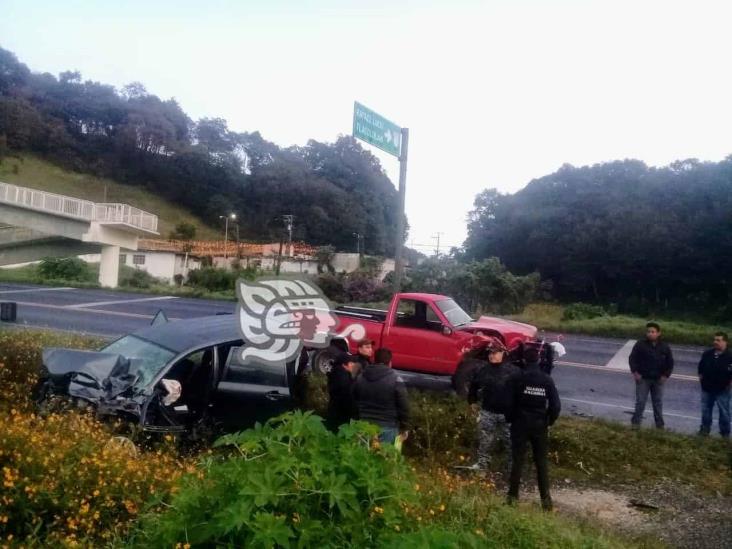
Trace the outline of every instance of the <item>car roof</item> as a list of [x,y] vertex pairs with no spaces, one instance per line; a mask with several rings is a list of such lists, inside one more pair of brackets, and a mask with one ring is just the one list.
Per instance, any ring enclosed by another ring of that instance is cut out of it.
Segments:
[[151,326],[136,331],[131,334],[144,339],[179,353],[191,349],[243,339],[235,315],[228,314],[170,321]]

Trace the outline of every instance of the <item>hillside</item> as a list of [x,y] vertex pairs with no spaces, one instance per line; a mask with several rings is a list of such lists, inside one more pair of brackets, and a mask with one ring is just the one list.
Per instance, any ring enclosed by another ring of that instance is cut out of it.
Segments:
[[[331,144],[311,140],[302,146],[281,147],[264,139],[258,131],[234,131],[223,118],[191,119],[174,99],[166,100],[148,92],[140,82],[118,88],[82,78],[80,72],[66,71],[57,76],[32,72],[10,52],[0,47],[0,158],[29,153],[74,171],[111,178],[120,183],[139,185],[172,203],[194,211],[199,219],[214,228],[220,227],[220,216],[232,212],[239,216],[239,234],[244,240],[277,241],[285,230],[284,219],[293,219],[292,238],[314,245],[332,245],[339,251],[354,249],[354,232],[362,236],[363,251],[371,255],[393,255],[398,225],[398,192],[376,157],[363,148],[352,136],[340,135]],[[153,211],[160,203],[130,193],[129,187],[116,187],[108,198],[140,203]],[[32,168],[18,174],[27,185]],[[103,199],[103,185],[98,185],[95,200]],[[82,197],[91,191],[84,181]],[[168,216],[160,205],[161,215],[167,222]]]
[[29,154],[23,154],[18,157],[7,157],[0,164],[0,181],[37,189],[90,200],[97,202],[115,202],[126,203],[157,215],[159,219],[159,231],[162,237],[166,237],[176,224],[185,221],[196,225],[198,239],[221,239],[224,231],[219,231],[207,225],[188,210],[172,203],[140,186],[121,184],[110,179],[69,171]]

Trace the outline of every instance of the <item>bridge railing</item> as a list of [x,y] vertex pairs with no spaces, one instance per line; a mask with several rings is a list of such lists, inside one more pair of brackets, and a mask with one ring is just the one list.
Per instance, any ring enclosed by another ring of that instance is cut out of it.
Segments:
[[122,223],[153,232],[157,232],[157,228],[158,220],[157,216],[126,204],[114,203],[102,203],[95,205],[95,220],[102,223]]
[[157,216],[126,204],[112,203],[106,203],[96,204],[90,201],[23,187],[0,182],[0,201],[27,208],[91,222],[124,224],[148,231],[157,232],[158,220]]
[[94,203],[90,201],[18,186],[0,182],[0,201],[36,210],[49,212],[66,217],[70,217],[89,221],[93,220],[94,210]]

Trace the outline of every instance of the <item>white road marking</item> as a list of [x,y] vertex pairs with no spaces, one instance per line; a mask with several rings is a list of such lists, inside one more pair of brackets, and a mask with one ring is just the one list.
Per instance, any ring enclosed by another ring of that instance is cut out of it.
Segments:
[[[558,361],[554,364],[573,367],[597,370],[620,374],[626,374],[630,375],[630,371],[629,368],[623,370],[617,369],[612,369],[607,366],[588,364],[562,361]],[[695,376],[680,374],[672,374],[671,379],[676,380],[689,381],[698,382],[698,378]]]
[[[56,310],[60,310],[68,312],[71,310],[82,312],[133,318],[137,318],[150,320],[155,317],[152,315],[148,315],[116,311],[112,311],[101,309],[91,309],[87,308],[77,309],[71,309],[67,306],[53,305],[30,302],[17,302],[18,306],[51,309]],[[178,318],[169,317],[169,320],[178,320]]]
[[72,290],[76,288],[64,287],[56,287],[50,288],[30,288],[26,289],[4,290],[0,290],[0,294],[6,294],[25,293],[36,292],[59,291]]
[[[593,405],[616,408],[625,410],[634,411],[634,408],[626,406],[619,405],[607,403],[590,401],[580,399],[564,398],[560,398],[564,402],[574,402],[584,404]],[[678,417],[679,418],[700,421],[699,417],[685,415],[673,412],[663,411],[664,416]]]
[[628,340],[607,363],[606,367],[610,369],[629,371],[629,357],[635,344],[635,340]]
[[99,306],[103,306],[134,303],[153,301],[177,299],[177,296],[159,296],[155,297],[125,300],[120,300],[101,302],[92,302],[70,305],[64,307],[67,308],[72,309],[83,308],[90,308]]

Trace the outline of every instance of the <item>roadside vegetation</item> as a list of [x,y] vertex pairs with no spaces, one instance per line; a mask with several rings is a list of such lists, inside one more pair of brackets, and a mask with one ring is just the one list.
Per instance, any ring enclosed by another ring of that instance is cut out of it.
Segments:
[[[471,408],[451,395],[412,393],[416,427],[401,458],[389,447],[377,447],[370,440],[371,426],[354,424],[334,437],[315,417],[301,412],[259,428],[222,438],[213,449],[182,451],[173,440],[144,440],[121,424],[104,424],[78,410],[37,413],[29,397],[39,363],[40,349],[48,345],[93,348],[102,344],[99,339],[40,331],[2,330],[0,338],[0,469],[4,486],[0,502],[0,545],[111,546],[167,547],[232,542],[253,547],[328,546],[435,547],[537,547],[578,548],[663,547],[662,543],[643,534],[621,533],[591,519],[565,514],[541,514],[529,494],[518,508],[504,507],[500,479],[458,473],[450,466],[470,460],[475,433],[475,419]],[[590,486],[629,482],[653,483],[669,476],[669,462],[673,454],[673,475],[703,492],[732,493],[729,474],[718,465],[726,453],[721,443],[669,434],[632,433],[624,427],[563,417],[552,432],[552,477]],[[311,380],[309,407],[317,412],[324,405],[322,377]],[[118,435],[124,434],[138,442],[134,447]]]
[[672,344],[709,345],[713,334],[720,330],[731,333],[732,325],[698,322],[699,315],[694,315],[694,319],[689,321],[675,317],[648,318],[614,313],[597,306],[589,306],[585,304],[577,304],[566,306],[550,303],[534,303],[526,306],[521,313],[507,316],[511,319],[532,324],[543,330],[565,333],[577,333],[607,337],[630,338],[639,338],[645,331],[645,323],[650,320],[656,320],[661,324],[664,338]]

